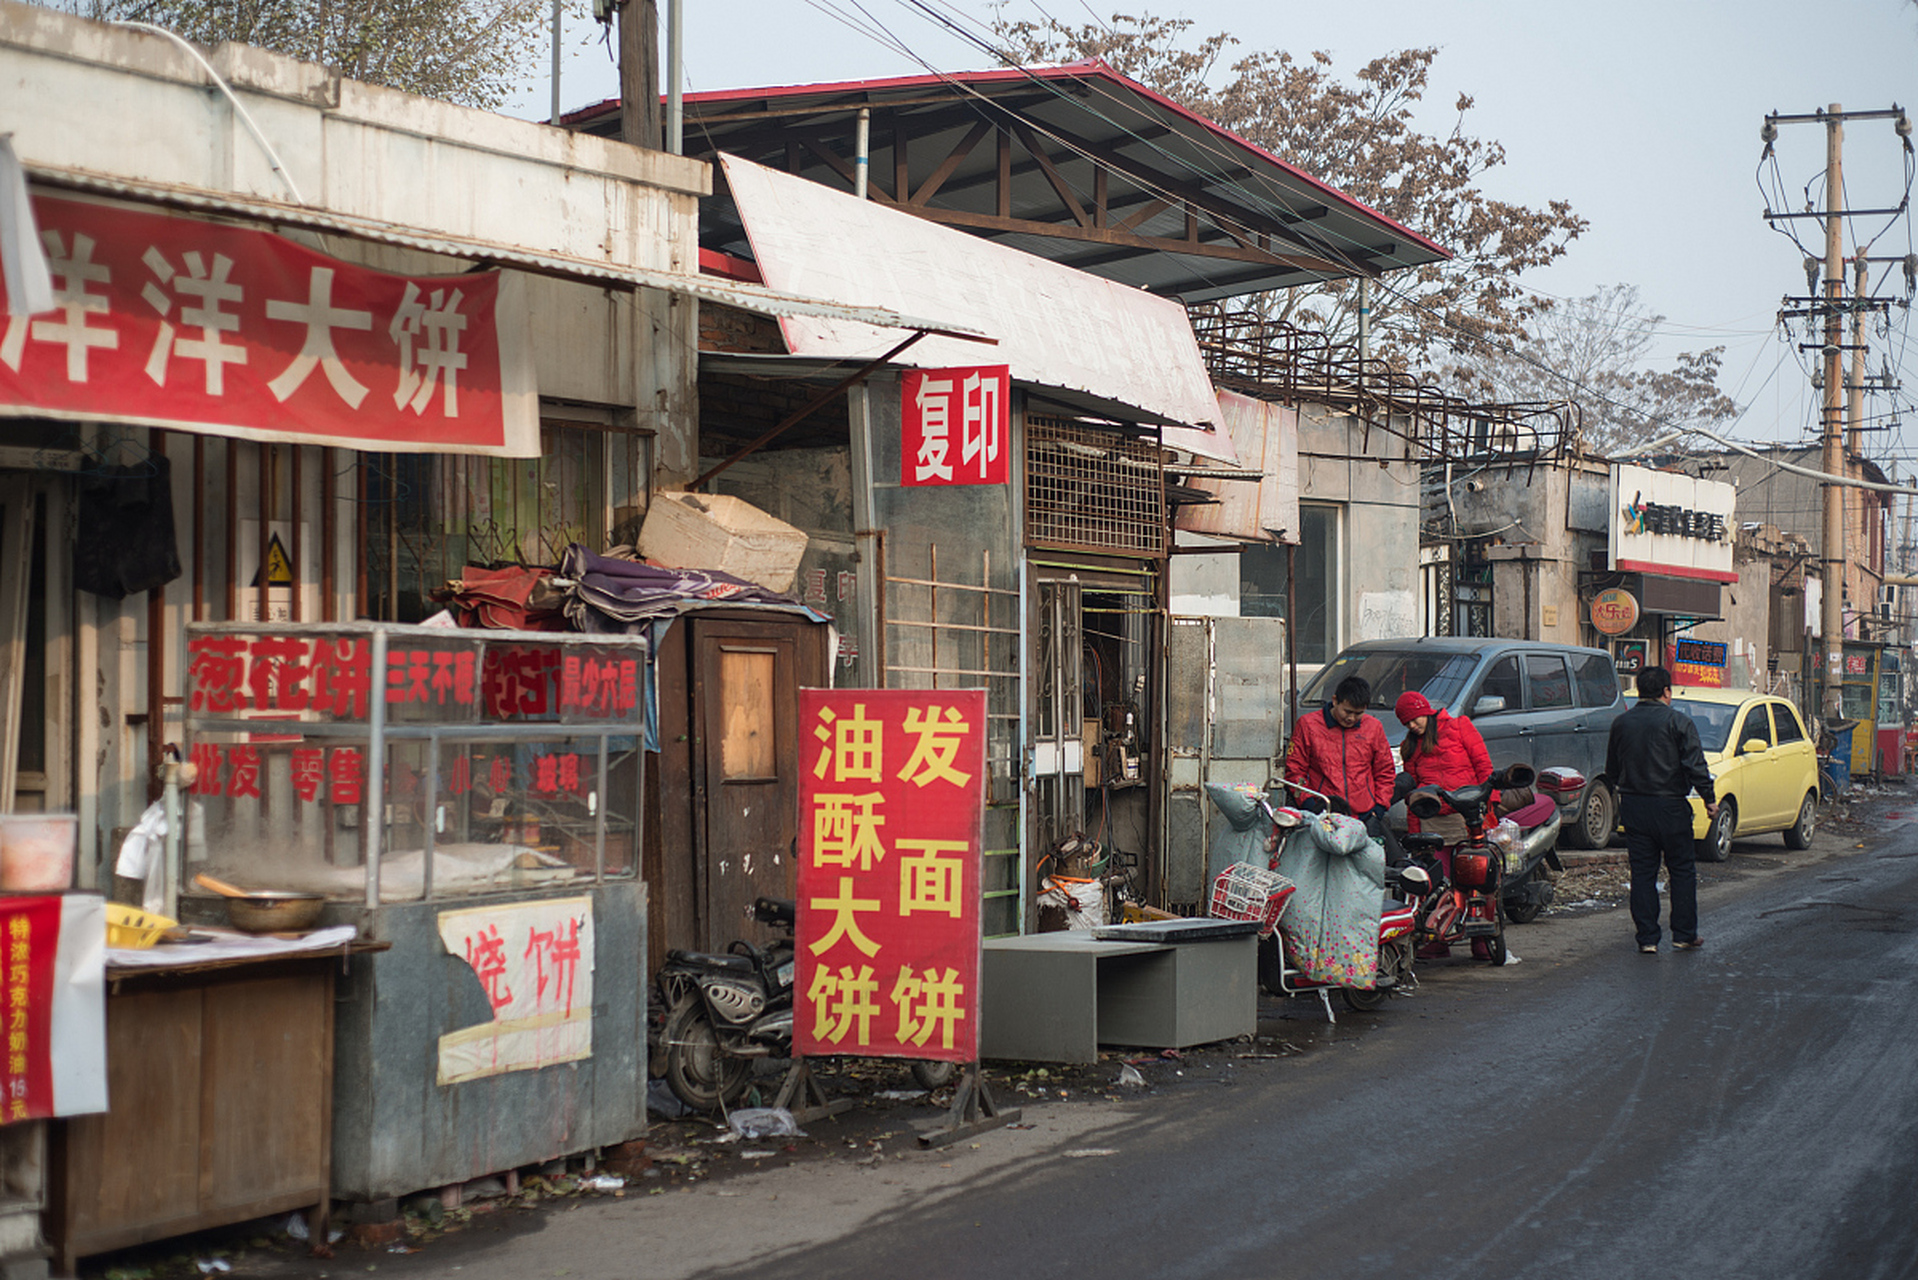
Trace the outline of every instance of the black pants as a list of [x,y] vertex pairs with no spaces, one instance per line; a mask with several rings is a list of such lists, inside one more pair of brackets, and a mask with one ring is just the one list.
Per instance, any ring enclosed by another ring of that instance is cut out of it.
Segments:
[[1661,861],[1668,872],[1672,940],[1685,943],[1697,937],[1696,875],[1692,809],[1687,798],[1628,794],[1620,796],[1620,808],[1631,872],[1630,909],[1639,945],[1656,944],[1660,939],[1659,905],[1656,884]]

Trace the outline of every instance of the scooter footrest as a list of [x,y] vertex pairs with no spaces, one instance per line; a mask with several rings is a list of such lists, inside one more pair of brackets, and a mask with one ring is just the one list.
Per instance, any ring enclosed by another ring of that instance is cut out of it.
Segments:
[[1498,930],[1497,923],[1488,921],[1466,921],[1460,927],[1460,934],[1465,937],[1487,937],[1495,935]]

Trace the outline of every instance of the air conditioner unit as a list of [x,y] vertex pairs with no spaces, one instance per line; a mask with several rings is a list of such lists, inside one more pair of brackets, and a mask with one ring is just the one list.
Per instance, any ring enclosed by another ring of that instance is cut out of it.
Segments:
[[1878,588],[1877,612],[1880,619],[1888,623],[1893,620],[1897,610],[1899,587],[1894,584],[1884,584]]

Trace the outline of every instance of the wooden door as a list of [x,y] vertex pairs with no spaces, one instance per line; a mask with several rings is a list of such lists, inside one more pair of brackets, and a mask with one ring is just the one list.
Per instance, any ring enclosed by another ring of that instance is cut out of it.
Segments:
[[797,831],[798,763],[800,756],[797,722],[801,628],[812,629],[814,624],[794,621],[736,621],[697,618],[689,623],[694,683],[694,807],[701,830],[696,888],[699,905],[699,949],[719,951],[737,937],[766,941],[765,927],[751,923],[746,913],[758,895],[788,899],[794,893],[794,848]]

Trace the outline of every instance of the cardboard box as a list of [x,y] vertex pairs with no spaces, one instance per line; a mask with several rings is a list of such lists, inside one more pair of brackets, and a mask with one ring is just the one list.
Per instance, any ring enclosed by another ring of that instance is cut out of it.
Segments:
[[667,567],[714,570],[745,579],[775,592],[791,593],[808,540],[805,533],[738,498],[728,495],[663,492],[655,494],[640,533],[637,549],[646,558]]

